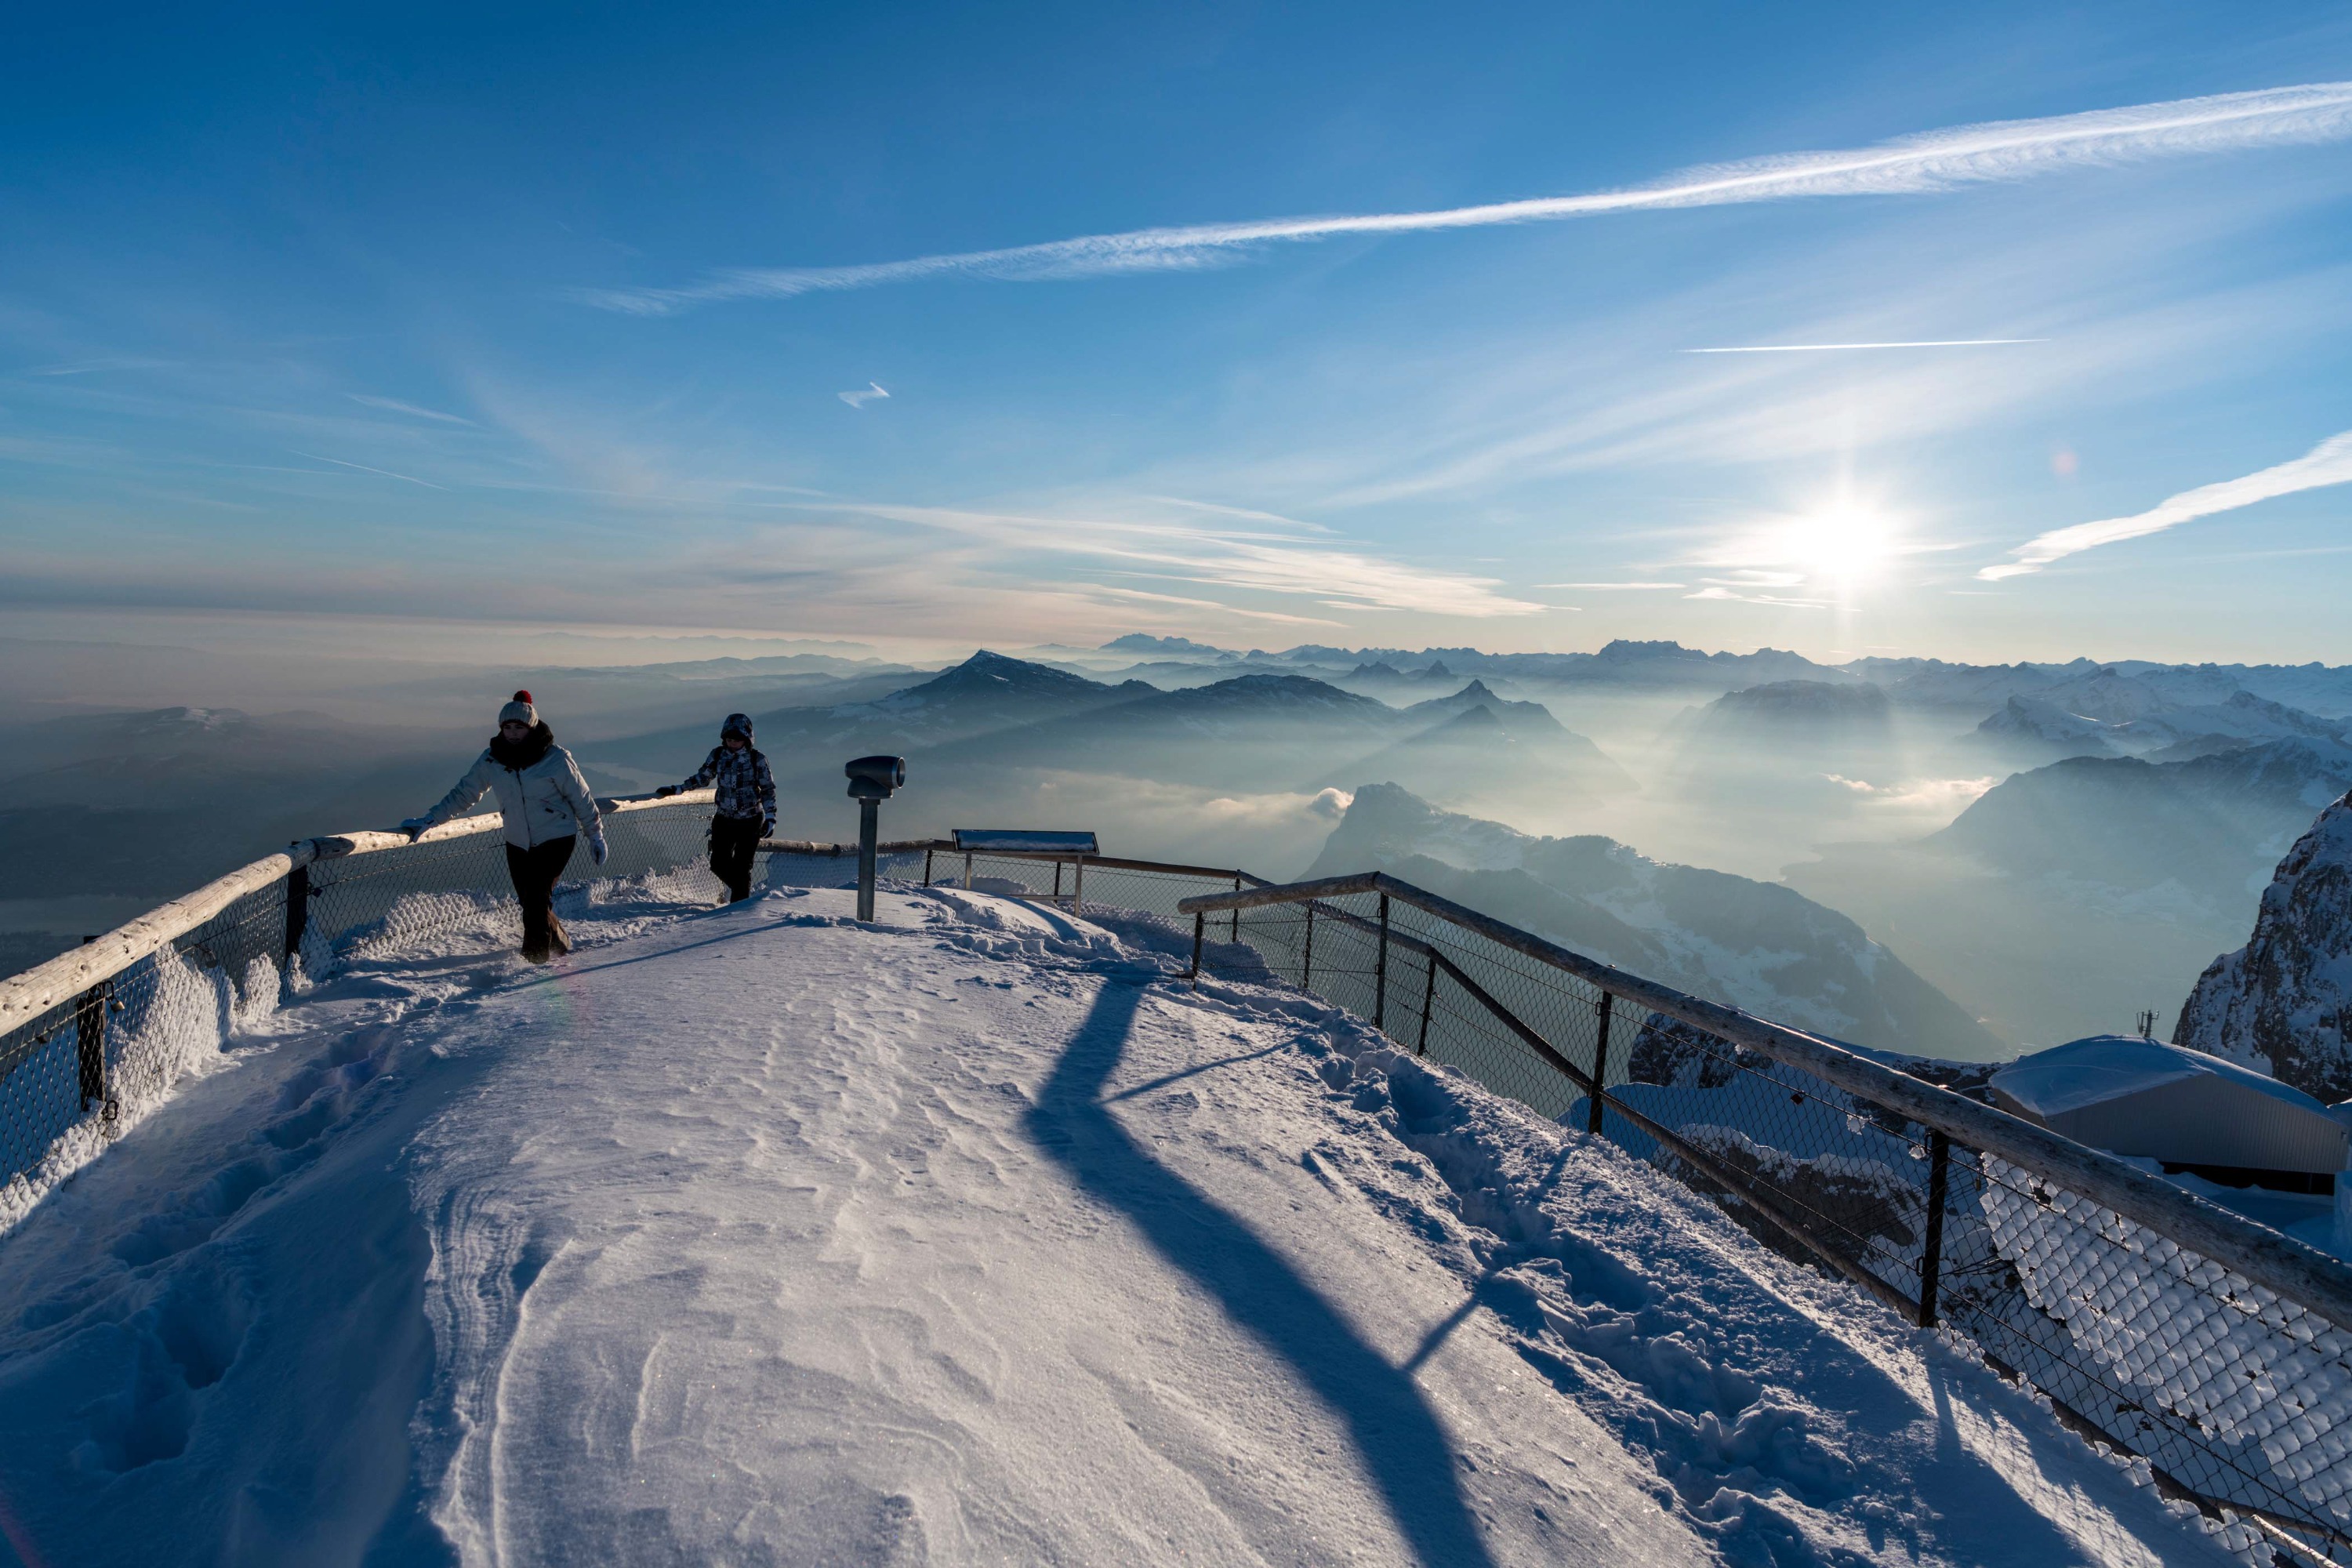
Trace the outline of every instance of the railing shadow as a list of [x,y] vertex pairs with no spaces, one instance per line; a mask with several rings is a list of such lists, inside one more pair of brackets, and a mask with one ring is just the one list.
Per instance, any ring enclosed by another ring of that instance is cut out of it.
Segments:
[[1122,1212],[1162,1257],[1218,1300],[1232,1321],[1289,1364],[1347,1427],[1398,1529],[1423,1563],[1479,1566],[1492,1562],[1462,1495],[1453,1445],[1410,1375],[1389,1363],[1283,1258],[1241,1221],[1153,1160],[1113,1118],[1101,1093],[1123,1056],[1145,988],[1136,981],[1108,979],[1024,1121],[1039,1146],[1091,1194]]

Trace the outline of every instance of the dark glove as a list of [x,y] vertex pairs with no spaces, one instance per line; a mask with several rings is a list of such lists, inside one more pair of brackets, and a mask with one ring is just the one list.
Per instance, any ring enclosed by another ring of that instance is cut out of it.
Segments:
[[425,817],[413,817],[403,821],[400,825],[401,831],[404,832],[412,843],[415,842],[431,825],[429,819]]
[[774,817],[771,816],[763,820],[761,836],[764,839],[773,837],[776,825]]
[[667,784],[657,788],[654,793],[655,798],[667,798],[681,793],[679,786],[673,784]]

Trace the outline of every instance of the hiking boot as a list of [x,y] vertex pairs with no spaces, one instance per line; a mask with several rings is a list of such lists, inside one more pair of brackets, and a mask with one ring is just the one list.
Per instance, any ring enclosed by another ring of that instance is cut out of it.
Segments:
[[527,962],[536,965],[542,965],[550,962],[551,954],[545,946],[525,946],[520,950],[521,955]]

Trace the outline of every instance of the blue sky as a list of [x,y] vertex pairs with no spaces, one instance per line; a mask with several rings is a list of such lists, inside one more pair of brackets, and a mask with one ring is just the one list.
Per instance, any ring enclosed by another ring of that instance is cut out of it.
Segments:
[[[371,617],[379,634],[469,623],[907,637],[1005,646],[1154,629],[1266,647],[1309,642],[1577,649],[1624,635],[1811,652],[2352,660],[2352,449],[2325,445],[2351,427],[2352,17],[2339,6],[2117,5],[845,7],[420,8],[321,18],[311,8],[16,17],[0,78],[0,631],[302,613]],[[1591,196],[1581,209],[1402,224],[1384,216]],[[1234,226],[1335,215],[1383,220],[1270,239]],[[1695,354],[1696,349],[1958,341],[1967,346]]]

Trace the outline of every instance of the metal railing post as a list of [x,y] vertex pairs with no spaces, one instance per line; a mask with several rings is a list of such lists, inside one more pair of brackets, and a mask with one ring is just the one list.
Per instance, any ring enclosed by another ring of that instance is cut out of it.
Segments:
[[1082,856],[1075,861],[1074,880],[1071,905],[1071,912],[1075,917],[1082,912],[1083,901],[1083,881],[1085,859]]
[[[1230,935],[1229,939],[1232,942],[1238,943],[1239,938],[1239,921],[1240,910],[1237,906],[1232,912]],[[1234,891],[1238,892],[1242,889],[1244,879],[1243,874],[1237,869],[1234,876]]]
[[1416,1056],[1425,1056],[1430,1023],[1433,1009],[1434,989],[1437,973],[1437,961],[1433,946],[1428,953],[1427,971],[1418,1037],[1415,1051]]
[[1060,900],[1063,862],[1056,858],[1053,863],[1054,872],[1053,901],[1058,904]]
[[1594,1134],[1601,1133],[1603,1121],[1602,1090],[1606,1080],[1607,1060],[1614,997],[1604,990],[1600,996],[1597,1040],[1592,1076],[1592,1088],[1589,1099],[1588,1131]]
[[1310,900],[1305,903],[1305,930],[1303,950],[1301,988],[1311,990],[1311,968],[1314,926],[1314,902]]
[[1385,1029],[1385,995],[1390,930],[1390,899],[1384,892],[1379,899],[1379,934],[1375,973],[1374,1026],[1378,1029]]
[[877,850],[878,836],[878,801],[871,798],[860,799],[860,833],[857,856],[856,920],[869,923],[874,921],[877,875]]
[[934,850],[927,848],[925,852],[925,868],[923,880],[923,884],[926,888],[932,884],[933,873]]
[[[103,980],[80,994],[76,1003],[75,1020],[80,1101],[85,1112],[95,1103],[106,1121],[113,1121],[114,1108],[108,1092],[105,1051],[106,1018],[113,984],[111,978]],[[99,939],[93,935],[83,938],[85,947]]]
[[1930,1130],[1928,1148],[1928,1187],[1922,1253],[1919,1269],[1918,1327],[1932,1328],[1937,1320],[1939,1276],[1944,1215],[1948,1188],[1949,1139],[1943,1131]]
[[965,891],[971,890],[973,880],[973,868],[974,858],[973,854],[967,852],[964,858],[965,861],[962,886]]
[[1197,990],[1201,970],[1205,922],[1205,913],[1196,912],[1192,964],[1189,976],[1192,989]]
[[284,883],[284,924],[283,958],[289,961],[299,954],[307,931],[308,909],[310,899],[310,873],[308,864],[297,865],[288,875]]

